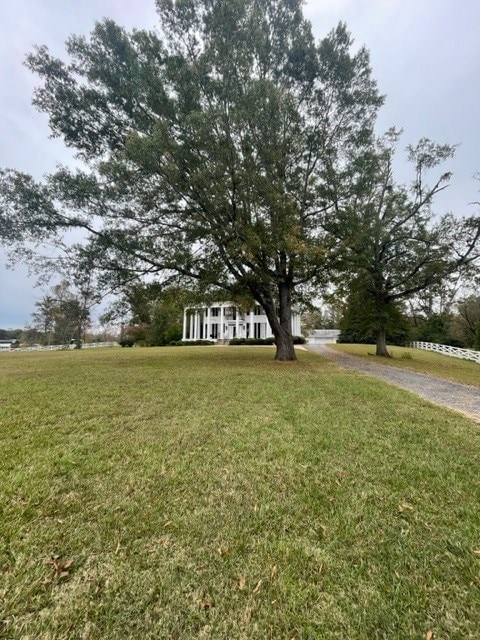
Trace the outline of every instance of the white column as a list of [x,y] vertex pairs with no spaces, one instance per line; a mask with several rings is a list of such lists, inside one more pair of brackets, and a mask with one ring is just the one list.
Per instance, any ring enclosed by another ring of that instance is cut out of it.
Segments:
[[295,318],[296,322],[295,321],[296,327],[295,335],[301,336],[301,327],[300,314],[295,314]]
[[183,320],[183,329],[182,340],[184,341],[186,340],[187,324],[187,310],[185,307],[184,311]]
[[192,311],[190,308],[189,321],[189,338],[191,341],[193,336],[194,330],[194,316]]
[[236,325],[235,323],[236,328],[235,335],[238,339],[239,335],[239,319],[240,311],[238,307],[236,307],[235,315],[236,319]]
[[225,314],[225,310],[223,304],[220,308],[220,323],[219,338],[224,341],[224,330]]
[[250,311],[249,317],[250,327],[249,333],[249,337],[252,338],[254,337],[254,315],[253,311]]
[[211,307],[206,309],[207,315],[207,334],[206,339],[209,340],[211,339],[210,334],[211,336]]
[[198,329],[199,317],[198,310],[195,310],[194,321],[194,332],[193,339],[196,340],[198,339]]

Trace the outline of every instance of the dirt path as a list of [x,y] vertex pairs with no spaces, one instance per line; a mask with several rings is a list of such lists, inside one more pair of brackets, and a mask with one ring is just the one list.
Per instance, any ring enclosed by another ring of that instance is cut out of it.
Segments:
[[436,377],[390,366],[340,352],[329,348],[323,345],[305,345],[307,350],[324,356],[341,366],[353,369],[367,374],[413,392],[422,397],[436,404],[461,412],[476,421],[480,422],[480,390],[474,387],[441,379]]

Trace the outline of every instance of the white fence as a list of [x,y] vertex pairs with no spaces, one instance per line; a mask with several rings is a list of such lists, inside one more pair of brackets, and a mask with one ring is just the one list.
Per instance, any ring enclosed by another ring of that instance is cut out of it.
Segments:
[[[43,351],[69,350],[75,348],[75,345],[49,345],[45,346],[37,345],[35,346],[27,347],[23,347],[8,349],[9,352]],[[82,343],[82,349],[96,348],[103,347],[112,347],[119,346],[117,342],[112,341],[108,342]]]
[[475,351],[475,350],[459,348],[440,344],[425,342],[413,342],[409,345],[414,348],[422,349],[439,353],[450,356],[473,361],[480,364],[480,351]]

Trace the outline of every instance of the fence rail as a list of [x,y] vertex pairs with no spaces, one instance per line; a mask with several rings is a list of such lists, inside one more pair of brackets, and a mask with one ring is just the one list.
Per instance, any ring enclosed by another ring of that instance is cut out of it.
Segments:
[[454,357],[473,361],[480,364],[480,351],[473,350],[454,347],[447,345],[425,342],[413,342],[409,345],[414,348],[432,351]]

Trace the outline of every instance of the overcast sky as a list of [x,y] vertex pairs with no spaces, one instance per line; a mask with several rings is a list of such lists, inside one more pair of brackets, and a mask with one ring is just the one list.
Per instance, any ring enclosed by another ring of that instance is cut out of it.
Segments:
[[[454,172],[452,183],[438,202],[439,212],[452,211],[459,215],[472,212],[471,200],[478,200],[478,184],[471,176],[480,169],[480,0],[307,0],[304,11],[312,23],[316,37],[322,37],[341,20],[346,22],[358,46],[365,44],[370,52],[374,76],[387,99],[379,117],[379,133],[392,125],[404,128],[402,147],[425,136],[440,142],[460,143],[456,158],[444,168]],[[153,0],[18,0],[10,3],[4,0],[0,4],[0,167],[15,168],[32,174],[37,178],[54,169],[57,163],[69,164],[71,156],[59,140],[49,140],[46,116],[37,113],[30,103],[36,79],[23,65],[24,56],[37,44],[46,44],[54,53],[62,57],[64,40],[72,33],[88,34],[97,20],[107,16],[125,27],[152,28],[157,24]],[[0,328],[22,327],[30,321],[35,302],[44,292],[34,287],[34,280],[28,277],[25,266],[17,266],[13,271],[4,269],[5,259],[0,247]]]

